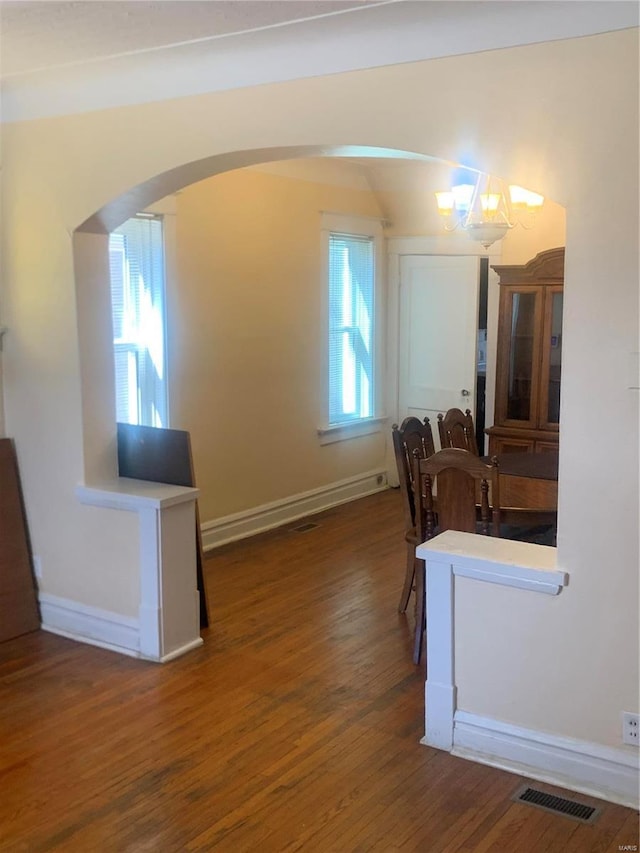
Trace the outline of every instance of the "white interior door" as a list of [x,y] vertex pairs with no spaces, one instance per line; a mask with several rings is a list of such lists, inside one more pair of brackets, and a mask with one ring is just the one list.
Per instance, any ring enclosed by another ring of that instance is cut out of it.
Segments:
[[479,258],[474,256],[435,256],[405,255],[400,258],[398,386],[400,420],[409,415],[431,418],[437,448],[437,414],[453,407],[469,408],[475,416],[475,406],[479,272]]

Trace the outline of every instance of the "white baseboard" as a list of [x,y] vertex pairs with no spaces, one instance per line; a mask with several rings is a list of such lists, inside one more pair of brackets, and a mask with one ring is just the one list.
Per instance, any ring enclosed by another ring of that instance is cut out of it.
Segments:
[[44,593],[39,593],[39,599],[42,622],[42,629],[74,640],[136,657],[140,657],[140,641],[138,620]]
[[296,520],[380,491],[388,489],[386,471],[378,470],[349,478],[306,492],[231,515],[202,523],[201,528],[203,548],[206,551],[227,543],[239,540],[292,522]]
[[639,769],[640,755],[637,749],[608,747],[567,737],[553,735],[512,725],[501,721],[458,710],[454,716],[453,748],[452,754],[522,775],[557,786],[637,809],[639,804]]
[[140,625],[138,620],[44,593],[39,593],[40,610],[43,630],[80,642],[141,659],[163,663],[170,661],[203,644],[202,638],[198,636],[191,641],[157,658],[141,652]]

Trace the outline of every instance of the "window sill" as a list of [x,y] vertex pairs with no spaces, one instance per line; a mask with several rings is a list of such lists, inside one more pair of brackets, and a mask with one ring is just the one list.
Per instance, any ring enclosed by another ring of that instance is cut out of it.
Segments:
[[380,432],[387,419],[386,415],[361,421],[349,422],[319,428],[317,431],[320,444],[323,445],[368,435]]

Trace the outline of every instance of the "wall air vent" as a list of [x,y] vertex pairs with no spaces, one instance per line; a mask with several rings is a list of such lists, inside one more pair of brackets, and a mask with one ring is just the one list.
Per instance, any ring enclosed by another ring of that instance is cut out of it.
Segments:
[[585,823],[593,823],[600,814],[600,810],[576,801],[552,795],[525,785],[518,789],[512,797],[513,801],[534,806],[548,812],[561,815]]

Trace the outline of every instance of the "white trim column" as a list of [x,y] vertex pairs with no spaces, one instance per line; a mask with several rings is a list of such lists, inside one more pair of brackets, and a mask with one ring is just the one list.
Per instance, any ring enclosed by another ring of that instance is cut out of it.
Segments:
[[[427,643],[427,656],[428,678],[425,684],[425,707],[429,712],[425,719],[429,721],[427,732],[429,745],[445,750],[450,751],[453,744],[453,720],[457,702],[455,679],[454,614],[454,574],[449,560],[441,561],[436,560],[430,561],[428,575],[429,589],[426,599],[426,623],[430,628],[431,636],[437,636],[437,651],[431,637]],[[443,601],[448,603],[442,607]]]
[[454,721],[456,710],[455,657],[455,575],[492,583],[553,595],[557,595],[568,582],[568,575],[556,569],[556,549],[551,547],[449,530],[418,546],[416,552],[417,557],[425,561],[427,614],[427,679],[425,689],[425,736],[422,742],[427,745],[451,751],[454,741]]
[[138,656],[160,662],[168,661],[201,644],[199,617],[199,594],[197,588],[196,518],[195,501],[199,493],[198,489],[123,478],[99,487],[78,486],[75,492],[81,503],[106,508],[138,512],[140,537],[140,587]]

